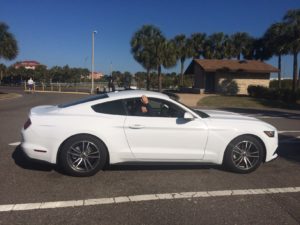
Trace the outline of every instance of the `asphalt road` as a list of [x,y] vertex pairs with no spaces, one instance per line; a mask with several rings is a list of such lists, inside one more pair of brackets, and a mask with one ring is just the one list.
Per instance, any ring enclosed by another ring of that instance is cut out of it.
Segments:
[[[106,170],[88,178],[78,178],[67,176],[62,173],[53,166],[32,163],[25,160],[16,142],[20,142],[20,130],[26,120],[30,108],[37,105],[48,104],[56,104],[83,97],[79,95],[61,94],[24,94],[19,98],[8,100],[0,100],[0,126],[1,130],[0,141],[0,224],[118,224],[300,224],[300,192],[290,193],[270,193],[252,194],[243,190],[256,189],[263,191],[279,188],[289,188],[300,187],[300,112],[284,110],[264,110],[226,109],[257,117],[274,125],[280,132],[279,159],[263,165],[254,173],[243,175],[228,172],[217,166],[199,165],[160,165],[134,166],[124,165],[112,166]],[[113,198],[123,196],[128,199],[143,198],[138,201],[126,201],[122,203],[101,204],[82,206],[14,211],[1,211],[1,206],[13,204],[35,203]],[[209,193],[209,196],[196,198],[192,197],[161,199],[146,199],[150,196],[138,197],[145,195],[166,194],[184,192]],[[236,195],[226,194],[225,190],[242,190],[242,194]],[[219,191],[220,196],[213,195],[214,191]],[[16,92],[19,90],[10,90]]]

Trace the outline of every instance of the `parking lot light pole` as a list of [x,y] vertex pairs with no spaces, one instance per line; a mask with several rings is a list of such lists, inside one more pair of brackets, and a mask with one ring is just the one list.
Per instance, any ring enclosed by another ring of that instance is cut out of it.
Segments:
[[96,30],[92,32],[92,58],[91,73],[91,83],[92,81],[91,94],[95,93],[94,92],[94,75],[93,77],[94,71],[94,36],[97,32]]

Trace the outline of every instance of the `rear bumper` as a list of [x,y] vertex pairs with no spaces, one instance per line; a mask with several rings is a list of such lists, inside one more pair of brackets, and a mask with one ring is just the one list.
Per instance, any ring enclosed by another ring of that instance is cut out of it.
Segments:
[[21,148],[23,152],[26,156],[28,158],[34,160],[46,162],[51,163],[51,158],[48,150],[44,148],[40,146],[39,146],[24,142],[21,143]]
[[21,147],[21,151],[22,151],[21,153],[24,158],[30,162],[35,163],[43,164],[48,165],[56,165],[52,163],[41,159],[33,158],[28,155],[26,150],[23,147],[22,149],[22,144]]

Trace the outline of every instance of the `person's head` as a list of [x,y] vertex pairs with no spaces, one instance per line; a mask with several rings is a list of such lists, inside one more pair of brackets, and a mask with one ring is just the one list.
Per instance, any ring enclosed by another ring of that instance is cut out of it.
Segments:
[[142,95],[141,100],[142,103],[146,105],[149,103],[148,97],[144,95]]

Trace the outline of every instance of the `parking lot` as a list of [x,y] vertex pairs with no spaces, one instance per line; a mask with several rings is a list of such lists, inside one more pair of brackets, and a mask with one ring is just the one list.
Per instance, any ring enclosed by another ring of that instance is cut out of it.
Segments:
[[59,104],[73,99],[84,97],[82,95],[45,93],[25,94],[19,91],[23,97],[7,100],[0,100],[0,125],[1,129],[0,144],[0,224],[141,224],[300,224],[300,111],[279,110],[277,109],[269,110],[226,109],[259,118],[275,126],[280,133],[279,155],[278,159],[263,165],[254,173],[243,175],[225,171],[220,166],[197,165],[114,165],[92,177],[84,178],[78,178],[65,175],[53,166],[29,162],[23,158],[19,144],[21,140],[20,131],[27,118],[30,108],[39,105]]

